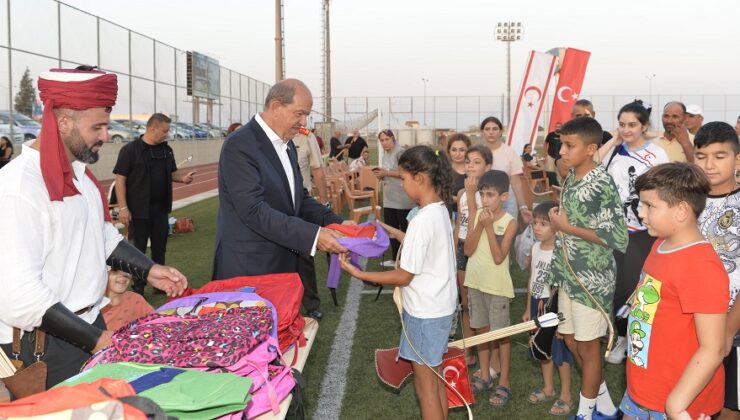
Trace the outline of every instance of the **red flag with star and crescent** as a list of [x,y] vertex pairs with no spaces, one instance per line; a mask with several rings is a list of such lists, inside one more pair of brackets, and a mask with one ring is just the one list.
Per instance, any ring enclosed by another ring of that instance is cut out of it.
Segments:
[[507,143],[518,154],[522,153],[523,147],[527,144],[531,144],[535,141],[545,97],[555,68],[556,57],[550,54],[531,51],[529,57],[514,115],[509,127]]
[[566,48],[560,69],[558,83],[554,97],[549,127],[548,131],[551,132],[555,130],[555,124],[559,122],[564,123],[571,119],[571,113],[574,103],[578,100],[583,82],[585,77],[586,68],[590,57],[590,52],[585,51],[572,48]]

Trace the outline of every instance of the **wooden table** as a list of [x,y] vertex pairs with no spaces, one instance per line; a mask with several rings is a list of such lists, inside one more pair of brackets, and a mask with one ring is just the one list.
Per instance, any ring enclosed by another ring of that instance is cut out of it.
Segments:
[[[292,367],[298,371],[302,372],[305,366],[307,359],[316,337],[319,325],[318,321],[308,317],[304,317],[305,323],[303,332],[306,338],[306,346],[298,348],[298,356]],[[287,415],[290,404],[292,400],[292,392],[280,404],[280,412],[276,415],[271,412],[268,412],[255,418],[261,420],[284,419]],[[283,356],[283,360],[289,364],[294,358],[296,346],[292,346]]]

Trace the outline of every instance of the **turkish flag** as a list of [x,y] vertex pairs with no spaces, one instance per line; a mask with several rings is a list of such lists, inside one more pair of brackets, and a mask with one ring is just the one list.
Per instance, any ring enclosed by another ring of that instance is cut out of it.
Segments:
[[532,144],[536,138],[538,126],[546,95],[556,63],[556,57],[550,54],[531,51],[528,60],[514,115],[508,131],[507,144],[514,149],[517,154],[522,153],[523,147],[527,144]]
[[555,96],[553,101],[552,112],[548,132],[555,131],[555,123],[564,123],[571,119],[571,113],[574,103],[578,100],[585,75],[586,69],[591,52],[570,48],[566,48],[561,64],[558,83]]

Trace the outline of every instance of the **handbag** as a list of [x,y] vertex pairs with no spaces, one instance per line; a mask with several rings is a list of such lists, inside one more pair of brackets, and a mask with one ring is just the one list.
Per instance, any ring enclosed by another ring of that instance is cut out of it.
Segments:
[[10,362],[16,367],[16,373],[11,376],[0,379],[15,398],[23,398],[46,390],[47,370],[47,364],[40,359],[44,355],[45,333],[37,328],[35,331],[35,346],[34,355],[37,361],[26,368],[20,359],[21,347],[21,338],[20,329],[14,327],[13,332],[12,352],[14,357]]
[[195,228],[192,218],[188,217],[178,218],[175,224],[174,229],[174,233],[181,233],[194,232]]

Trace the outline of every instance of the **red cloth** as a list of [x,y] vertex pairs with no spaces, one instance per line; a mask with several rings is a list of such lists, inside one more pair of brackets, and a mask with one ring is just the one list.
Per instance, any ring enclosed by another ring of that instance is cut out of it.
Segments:
[[[40,98],[44,105],[44,111],[42,119],[42,129],[40,135],[40,160],[42,173],[51,201],[61,201],[65,197],[80,194],[73,182],[73,172],[63,143],[59,135],[57,123],[53,108],[67,108],[77,110],[82,110],[99,107],[111,107],[115,104],[117,96],[117,78],[115,74],[111,74],[100,71],[89,71],[62,69],[52,69],[50,73],[42,74],[39,78],[38,85]],[[110,221],[106,197],[97,180],[87,168],[86,173],[101,191],[101,197],[106,221]],[[89,80],[75,81],[60,81],[55,79],[65,79],[65,75],[72,77],[87,74],[100,75]]]
[[375,230],[376,228],[374,224],[367,225],[363,226],[361,225],[345,225],[333,223],[334,224],[327,225],[326,228],[338,231],[348,237],[359,238],[373,238],[376,232]]
[[[698,341],[694,318],[694,313],[715,314],[726,314],[729,300],[729,279],[722,263],[710,244],[705,242],[669,253],[658,253],[657,248],[663,241],[656,242],[644,265],[642,277],[635,300],[632,304],[628,324],[628,334],[627,389],[631,398],[639,405],[660,412],[665,411],[666,399],[679,380],[691,358],[698,349]],[[700,413],[711,415],[720,411],[723,407],[724,385],[724,371],[721,363],[709,382],[689,406],[688,411],[692,418],[697,418]]]

